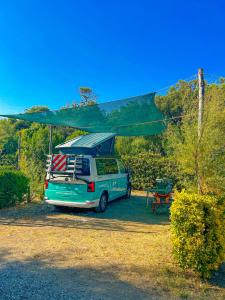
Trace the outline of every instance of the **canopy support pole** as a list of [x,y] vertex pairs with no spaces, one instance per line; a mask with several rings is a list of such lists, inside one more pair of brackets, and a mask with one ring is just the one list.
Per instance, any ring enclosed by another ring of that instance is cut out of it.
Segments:
[[18,171],[20,168],[21,152],[21,131],[19,131],[18,136],[18,151],[17,166]]
[[49,127],[49,155],[52,155],[52,135],[53,127],[51,124]]

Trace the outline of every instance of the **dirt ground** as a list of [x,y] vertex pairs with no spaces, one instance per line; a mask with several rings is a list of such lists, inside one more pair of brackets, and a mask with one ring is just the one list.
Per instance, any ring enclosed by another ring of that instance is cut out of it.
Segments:
[[183,272],[174,262],[171,251],[169,216],[166,212],[154,216],[145,206],[145,198],[142,193],[136,194],[129,199],[122,199],[112,202],[105,213],[97,214],[93,211],[69,210],[58,212],[52,207],[42,203],[36,203],[0,211],[0,299],[136,299],[225,299],[225,269],[216,272],[211,282],[203,282],[190,271]]

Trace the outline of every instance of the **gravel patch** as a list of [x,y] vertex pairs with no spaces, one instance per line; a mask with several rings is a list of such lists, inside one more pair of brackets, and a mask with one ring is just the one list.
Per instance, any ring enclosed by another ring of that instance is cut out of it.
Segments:
[[95,270],[87,269],[53,269],[42,266],[38,263],[30,262],[25,263],[15,262],[12,264],[7,264],[0,268],[0,300],[14,300],[31,299],[35,300],[52,299],[80,299],[91,299],[95,300],[100,299],[135,299],[149,299],[145,293],[129,284],[115,279],[108,274],[104,274]]

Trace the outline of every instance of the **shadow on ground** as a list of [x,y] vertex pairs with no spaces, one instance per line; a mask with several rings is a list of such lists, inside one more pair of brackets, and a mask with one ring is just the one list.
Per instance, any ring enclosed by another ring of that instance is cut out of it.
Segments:
[[[150,207],[146,208],[146,197],[142,196],[133,196],[129,199],[118,199],[113,201],[109,203],[108,209],[102,214],[95,215],[93,216],[102,219],[116,219],[114,220],[133,222],[145,224],[149,224],[168,225],[169,223],[169,212],[164,208],[156,214],[153,214]],[[88,215],[92,217],[93,215]]]
[[214,273],[211,279],[210,278],[210,283],[214,285],[219,286],[221,288],[225,288],[225,263],[223,263],[220,267],[218,271],[214,272]]
[[46,262],[39,260],[14,261],[8,262],[4,257],[8,254],[4,251],[0,253],[0,299],[3,300],[15,299],[13,300],[30,299],[40,300],[47,299],[90,299],[94,300],[105,299],[132,299],[136,300],[141,299],[150,299],[152,298],[148,291],[145,291],[117,278],[117,272],[111,272],[106,268],[96,268],[94,269],[89,267],[63,268],[50,267]]
[[42,203],[38,204],[32,204],[20,209],[16,208],[3,210],[0,213],[0,225],[22,226],[39,227],[51,226],[56,227],[87,229],[97,230],[120,231],[139,233],[156,233],[150,229],[150,226],[142,226],[145,225],[149,225],[153,224],[158,225],[169,225],[169,215],[167,211],[156,215],[152,214],[151,209],[146,207],[146,198],[142,196],[134,196],[130,199],[119,199],[109,203],[107,210],[103,213],[96,213],[92,210],[70,209],[65,209],[62,213],[55,210],[54,207]]

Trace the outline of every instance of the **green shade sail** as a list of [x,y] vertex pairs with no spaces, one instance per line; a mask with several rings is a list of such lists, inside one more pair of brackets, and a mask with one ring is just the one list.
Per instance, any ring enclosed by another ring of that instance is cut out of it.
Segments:
[[18,119],[46,124],[60,126],[68,126],[83,130],[91,133],[104,132],[111,132],[121,136],[139,136],[161,134],[166,128],[163,116],[154,103],[155,93],[150,93],[145,95],[109,102],[92,105],[80,106],[52,111],[33,113],[29,113],[9,115],[2,115],[0,116],[16,119]]

